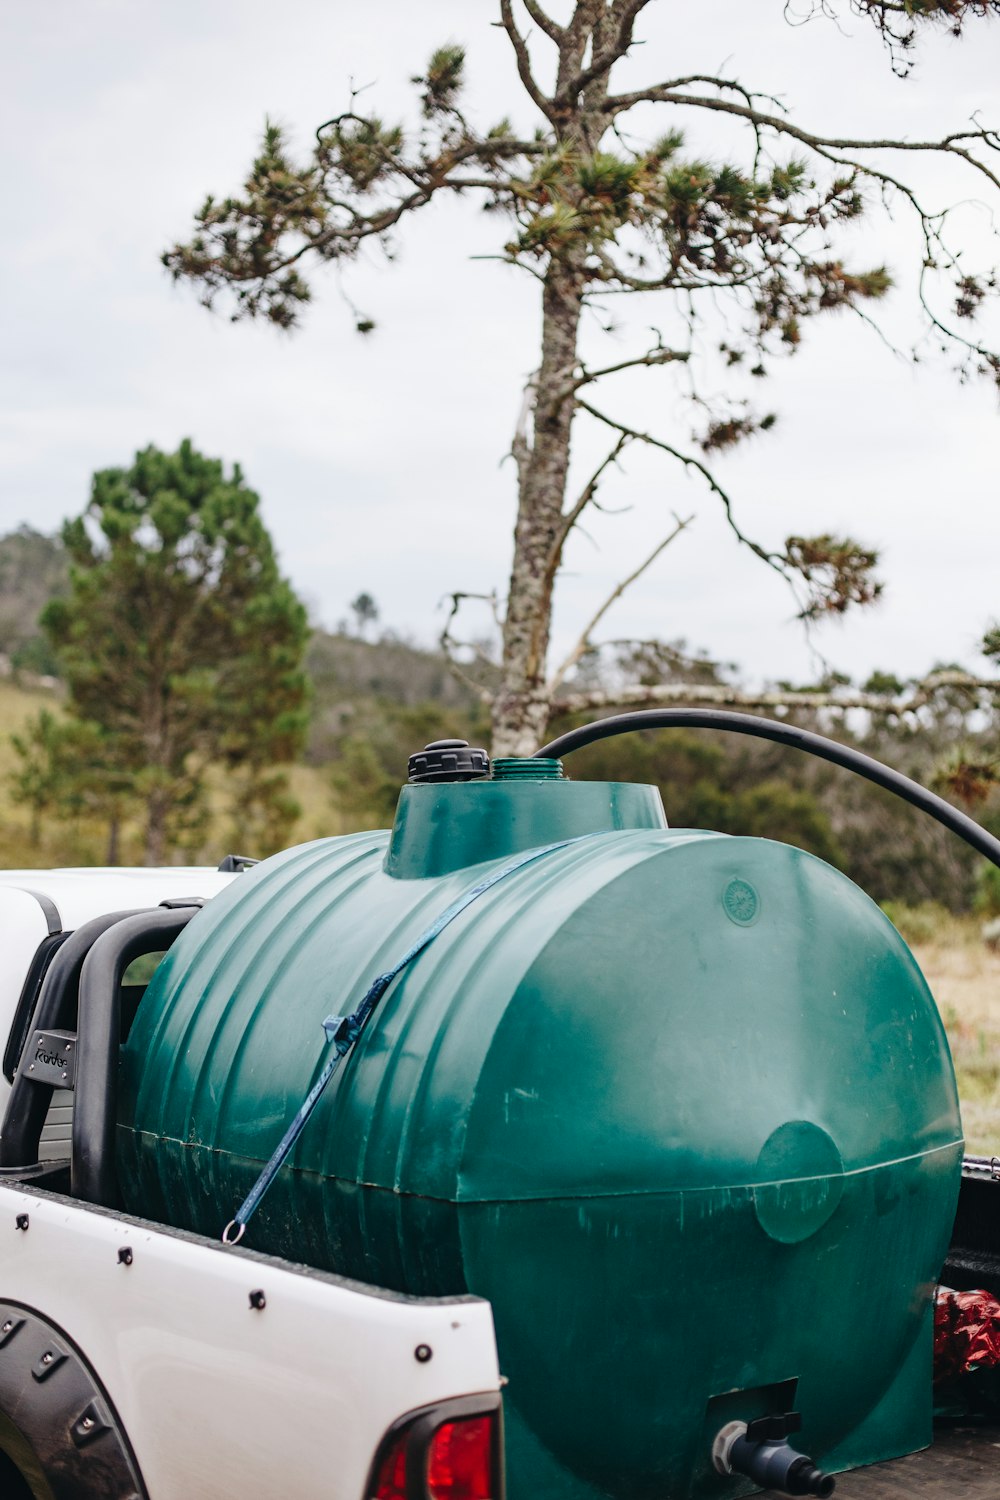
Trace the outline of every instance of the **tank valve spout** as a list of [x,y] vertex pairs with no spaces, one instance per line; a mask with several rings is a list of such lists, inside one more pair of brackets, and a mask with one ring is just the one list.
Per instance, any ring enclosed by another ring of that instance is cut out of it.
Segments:
[[750,1478],[762,1488],[779,1491],[787,1495],[829,1497],[835,1490],[835,1479],[819,1470],[810,1458],[791,1447],[786,1438],[799,1429],[802,1418],[795,1412],[759,1419],[749,1424],[736,1421],[729,1423],[720,1430],[713,1443],[712,1455],[714,1467],[721,1474],[740,1473]]

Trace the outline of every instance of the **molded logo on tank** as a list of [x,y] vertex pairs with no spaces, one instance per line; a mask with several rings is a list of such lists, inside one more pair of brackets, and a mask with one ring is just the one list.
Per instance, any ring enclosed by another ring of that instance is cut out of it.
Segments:
[[728,883],[723,894],[722,903],[727,916],[736,924],[744,926],[752,924],[760,913],[760,899],[756,890],[749,882],[741,878],[733,878]]

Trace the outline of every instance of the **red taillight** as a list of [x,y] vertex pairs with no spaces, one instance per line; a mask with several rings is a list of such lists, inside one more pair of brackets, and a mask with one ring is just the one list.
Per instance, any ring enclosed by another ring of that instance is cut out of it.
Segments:
[[494,1419],[490,1414],[446,1422],[433,1434],[428,1448],[427,1471],[427,1488],[429,1500],[493,1500],[493,1443]]
[[412,1414],[388,1433],[379,1449],[366,1492],[366,1500],[500,1500],[502,1490],[500,1445],[501,1409],[499,1401],[487,1403],[483,1397],[468,1397],[439,1403]]
[[406,1476],[408,1443],[406,1431],[400,1433],[386,1453],[378,1469],[372,1500],[407,1500]]

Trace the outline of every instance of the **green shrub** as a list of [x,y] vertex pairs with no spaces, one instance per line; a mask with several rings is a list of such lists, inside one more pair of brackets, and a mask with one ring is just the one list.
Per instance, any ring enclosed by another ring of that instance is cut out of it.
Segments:
[[975,912],[985,917],[1000,916],[1000,868],[990,863],[984,863],[976,873],[973,902]]
[[954,919],[951,913],[939,903],[930,901],[911,906],[899,901],[887,901],[882,903],[882,910],[908,944],[920,944],[942,939],[954,925]]

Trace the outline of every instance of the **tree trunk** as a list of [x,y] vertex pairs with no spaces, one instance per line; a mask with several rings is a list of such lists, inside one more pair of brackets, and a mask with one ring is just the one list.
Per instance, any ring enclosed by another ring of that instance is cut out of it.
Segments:
[[577,342],[585,281],[578,266],[552,260],[544,284],[542,354],[534,402],[532,437],[521,435],[515,453],[518,463],[518,510],[513,561],[503,633],[502,683],[493,705],[493,755],[529,756],[542,744],[549,716],[546,664],[550,636],[552,593],[562,548],[563,511],[569,465],[573,404],[571,386],[577,362]]
[[149,670],[143,707],[143,735],[149,780],[146,784],[146,821],[144,862],[147,867],[158,867],[164,863],[166,848],[166,826],[172,800],[166,784],[171,763],[170,694],[166,653],[169,649],[169,635],[165,628],[152,628]]
[[120,862],[120,819],[117,811],[111,814],[109,822],[106,861],[107,866],[118,866]]
[[166,849],[166,824],[169,802],[167,795],[161,789],[156,788],[150,793],[147,802],[147,817],[145,835],[145,847],[144,864],[149,867],[161,866],[164,862]]
[[[565,540],[564,508],[569,467],[579,327],[588,277],[584,267],[593,246],[580,242],[552,250],[544,280],[541,361],[536,381],[531,438],[519,432],[514,451],[518,469],[518,509],[513,560],[504,625],[501,685],[492,704],[493,756],[530,756],[543,742],[551,711],[547,669],[553,592]],[[588,45],[596,56],[606,45],[615,18],[606,0],[579,0],[561,39],[556,94],[569,89],[581,70]],[[601,110],[607,94],[607,73],[603,73],[575,98],[565,100],[552,120],[560,146],[583,153],[594,151],[607,125]]]

